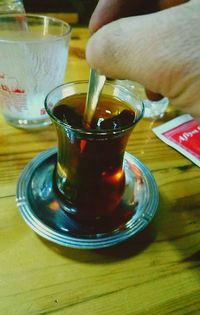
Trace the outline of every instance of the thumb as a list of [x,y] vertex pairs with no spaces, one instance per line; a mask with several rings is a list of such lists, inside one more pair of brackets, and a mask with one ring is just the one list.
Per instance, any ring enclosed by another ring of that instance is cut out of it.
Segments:
[[[194,84],[197,74],[195,69],[197,61],[200,68],[200,58],[199,54],[200,44],[200,35],[198,31],[200,25],[199,12],[200,8],[199,3],[195,2],[198,7],[191,10],[192,1],[185,4],[152,14],[121,19],[113,22],[104,26],[91,37],[88,43],[86,54],[87,60],[91,67],[97,69],[102,73],[111,78],[126,79],[137,81],[144,85],[149,90],[166,96],[175,100],[177,106],[181,106],[183,100],[181,98],[188,83],[192,83],[194,89],[200,82]],[[195,36],[195,46],[193,41]],[[186,92],[187,96],[191,93]],[[194,101],[190,99],[190,103]],[[200,96],[198,91],[198,98]]]

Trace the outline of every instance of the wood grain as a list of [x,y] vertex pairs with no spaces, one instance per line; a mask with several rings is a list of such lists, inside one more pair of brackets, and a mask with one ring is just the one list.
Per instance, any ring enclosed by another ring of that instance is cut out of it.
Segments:
[[[200,171],[194,164],[174,150],[157,139],[151,130],[153,126],[159,125],[163,120],[153,122],[145,119],[135,128],[128,144],[127,150],[135,155],[147,165],[155,177],[160,190],[160,201],[157,215],[149,227],[137,236],[125,243],[115,247],[99,250],[76,250],[55,245],[37,236],[23,221],[16,206],[15,197],[16,184],[21,171],[28,162],[39,153],[50,147],[56,145],[56,136],[53,126],[37,132],[29,132],[13,128],[5,123],[1,116],[0,149],[0,315],[60,314],[75,315],[83,314],[100,315],[187,314],[200,314],[200,273],[199,269],[200,251]],[[69,62],[65,80],[70,81],[88,78],[89,68],[84,58],[86,43],[89,35],[87,29],[77,29],[73,31],[70,50]],[[168,111],[172,114],[176,113],[171,106]]]

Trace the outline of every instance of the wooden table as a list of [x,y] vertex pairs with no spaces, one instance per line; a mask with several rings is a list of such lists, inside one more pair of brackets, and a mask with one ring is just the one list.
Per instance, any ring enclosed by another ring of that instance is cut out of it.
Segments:
[[[56,135],[52,126],[38,132],[29,132],[9,127],[1,117],[0,127],[0,245],[0,315],[58,314],[77,315],[82,314],[91,315],[174,314],[200,314],[200,277],[199,266],[200,254],[199,250],[200,244],[200,173],[198,167],[180,154],[156,138],[151,129],[165,120],[152,121],[145,119],[136,127],[130,139],[127,149],[147,165],[155,177],[160,191],[160,201],[157,214],[149,227],[137,236],[129,241],[116,247],[98,250],[81,250],[62,247],[45,240],[38,236],[26,225],[17,208],[15,198],[16,186],[19,174],[28,162],[39,153],[56,144]],[[88,33],[86,29],[74,29],[73,34],[66,80],[88,79],[88,66],[84,58],[85,49]],[[166,115],[166,119],[176,114],[171,107],[170,112]]]

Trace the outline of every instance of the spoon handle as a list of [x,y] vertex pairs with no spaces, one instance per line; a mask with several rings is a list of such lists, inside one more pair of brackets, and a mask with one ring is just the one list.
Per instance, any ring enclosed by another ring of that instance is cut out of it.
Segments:
[[84,113],[84,117],[83,117],[85,125],[88,127],[90,127],[96,108],[99,98],[101,92],[103,88],[106,78],[104,75],[100,75],[98,72],[91,68],[90,73],[88,87],[87,97],[86,100],[86,104]]

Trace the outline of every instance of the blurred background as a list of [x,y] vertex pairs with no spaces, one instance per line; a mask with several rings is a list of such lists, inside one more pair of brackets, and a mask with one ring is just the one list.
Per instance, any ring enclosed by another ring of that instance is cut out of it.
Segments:
[[93,11],[97,4],[98,0],[24,0],[25,10],[29,13],[39,13],[56,17],[64,20],[69,23],[76,25],[87,26],[91,15]]

